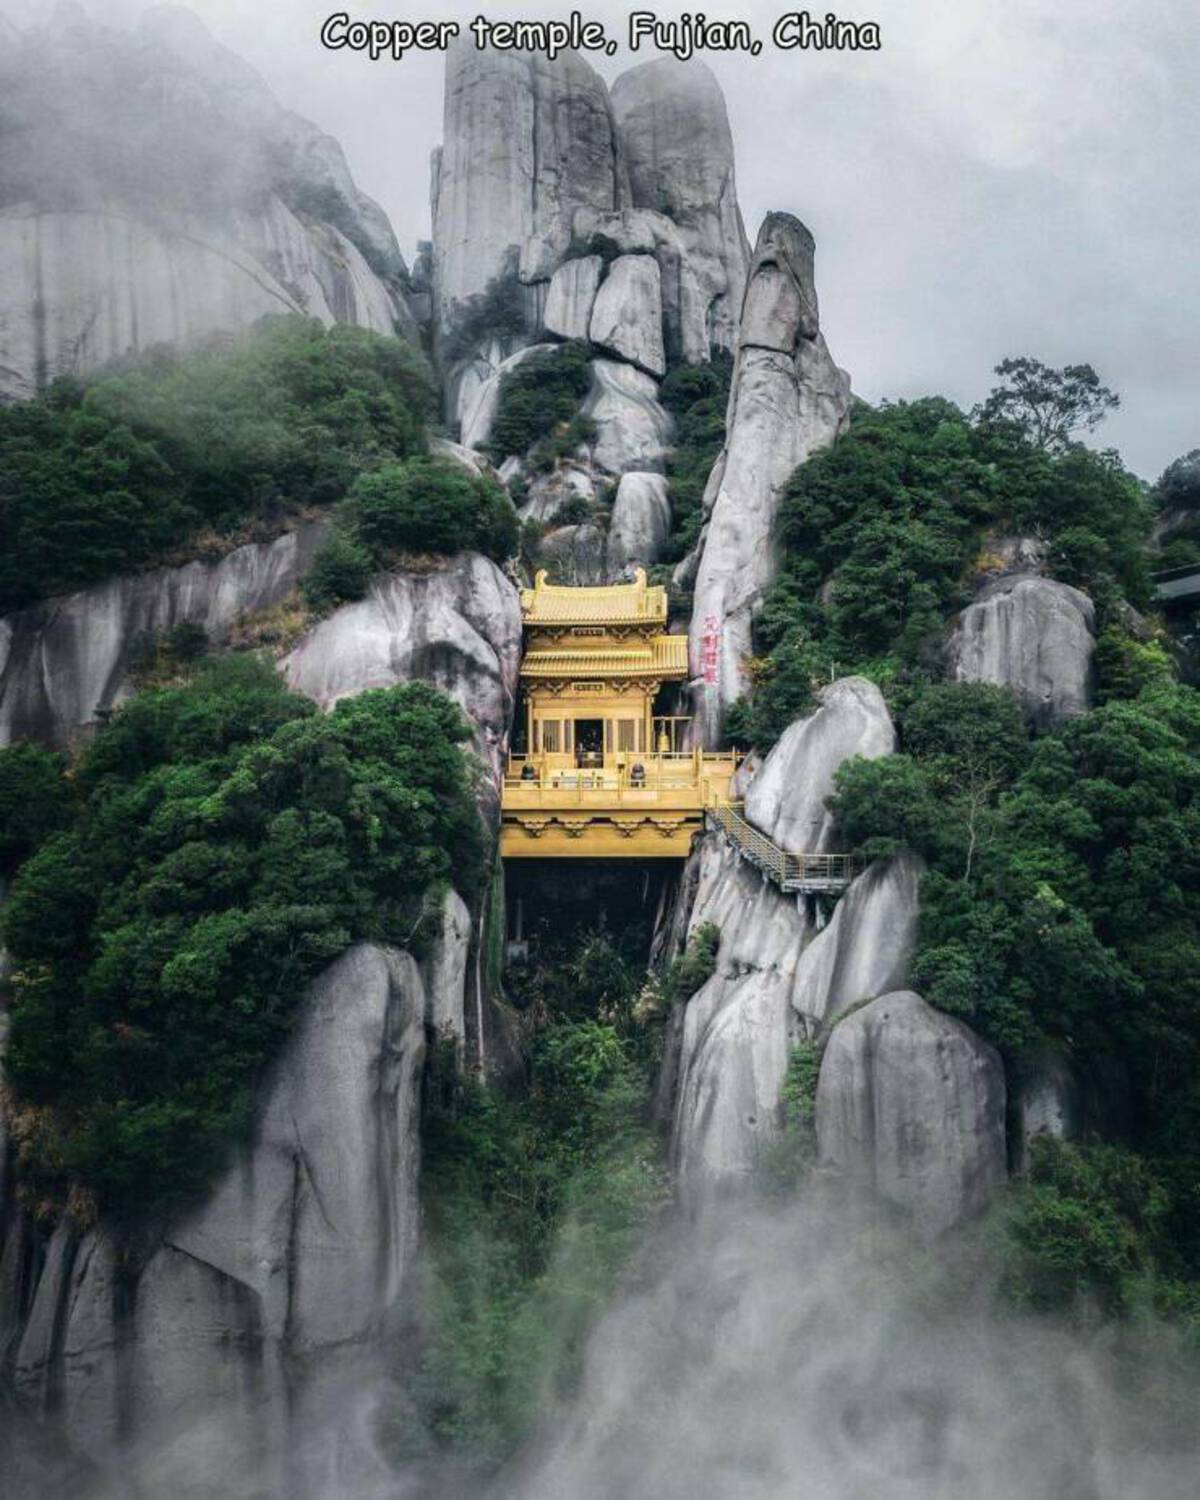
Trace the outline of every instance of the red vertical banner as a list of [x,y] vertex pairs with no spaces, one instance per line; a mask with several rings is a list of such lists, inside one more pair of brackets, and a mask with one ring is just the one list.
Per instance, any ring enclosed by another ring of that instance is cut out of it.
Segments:
[[702,652],[702,675],[706,688],[715,688],[719,681],[720,648],[721,644],[721,620],[716,614],[710,614],[705,617],[701,640]]

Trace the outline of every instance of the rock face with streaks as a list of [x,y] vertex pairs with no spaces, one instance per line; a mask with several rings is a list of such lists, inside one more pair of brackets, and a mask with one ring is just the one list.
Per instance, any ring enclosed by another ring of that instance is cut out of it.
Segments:
[[1006,1177],[1004,1068],[998,1054],[959,1021],[934,1009],[915,993],[904,991],[884,995],[841,1019],[834,1028],[822,1061],[815,1104],[819,1159],[827,1169],[839,1171],[911,1214],[916,1231],[931,1239],[979,1212]]
[[583,414],[596,424],[596,436],[590,447],[590,458],[594,467],[606,474],[616,476],[635,471],[662,472],[673,434],[673,423],[670,415],[659,402],[656,382],[650,376],[628,364],[598,358],[592,362],[593,385],[582,407]]
[[133,351],[251,325],[267,313],[297,313],[389,333],[414,326],[404,293],[405,267],[386,217],[354,184],[338,144],[282,108],[254,71],[218,45],[187,10],[163,6],[150,11],[131,33],[91,24],[78,9],[59,14],[0,54],[0,87],[10,128],[0,140],[0,396],[28,397],[58,374],[80,374]]
[[833,794],[835,773],[845,760],[857,755],[876,759],[896,750],[895,729],[879,688],[865,678],[853,677],[838,680],[820,691],[815,712],[791,724],[780,739],[745,793],[746,818],[788,853],[820,853],[828,849],[834,822],[825,802]]
[[240,616],[268,608],[289,595],[306,572],[324,533],[324,524],[317,521],[268,543],[245,545],[215,563],[196,562],[119,579],[69,596],[48,600],[0,620],[0,745],[27,738],[61,747],[133,693],[131,673],[139,640],[186,622],[202,626],[214,644],[221,645]]
[[1018,573],[987,583],[976,600],[958,617],[949,639],[949,669],[952,680],[991,683],[1012,688],[1034,728],[1041,730],[1056,728],[1071,717],[1087,711],[1092,702],[1095,608],[1090,598],[1068,585],[1037,575]]
[[[683,253],[679,259],[695,289],[689,298],[678,276],[664,300],[674,308],[681,330],[694,320],[681,315],[688,300],[694,302],[704,321],[686,343],[734,350],[750,256],[736,191],[733,144],[724,99],[714,75],[705,64],[664,58],[636,67],[617,78],[612,88],[612,101],[634,208],[656,212],[679,228]],[[690,357],[681,346],[671,352]]]
[[609,528],[607,557],[609,574],[614,577],[626,570],[640,565],[648,567],[658,561],[669,538],[671,526],[671,507],[667,484],[664,475],[632,471],[622,476],[618,487]]
[[[290,1456],[314,1420],[344,1358],[360,1355],[396,1304],[412,1264],[417,1232],[418,1111],[428,1017],[458,1025],[468,926],[451,908],[439,951],[427,961],[441,994],[432,995],[410,955],[362,943],[337,960],[314,985],[261,1094],[254,1135],[200,1205],[166,1229],[150,1250],[119,1243],[104,1232],[58,1229],[40,1257],[29,1226],[11,1226],[1,1264],[21,1260],[15,1291],[22,1325],[12,1358],[16,1386],[31,1407],[56,1405],[74,1444],[105,1471],[207,1495],[222,1475],[243,1485],[251,1475],[271,1494],[288,1488]],[[302,1476],[292,1475],[290,1493],[309,1494]]]
[[597,347],[611,352],[652,376],[660,377],[665,374],[665,356],[663,346],[661,280],[657,263],[650,255],[624,255],[613,262],[595,297],[590,323],[589,341]]
[[516,696],[522,629],[518,593],[497,566],[477,554],[463,553],[430,574],[394,573],[376,583],[364,600],[343,606],[308,632],[283,660],[282,669],[290,685],[326,708],[366,690],[419,679],[429,681],[457,701],[476,728],[476,746],[497,787]]
[[[672,1146],[687,1200],[696,1201],[712,1188],[747,1176],[779,1132],[781,1094],[790,1048],[849,1005],[905,981],[915,931],[919,867],[909,859],[894,860],[866,871],[841,899],[832,923],[822,930],[805,899],[783,894],[717,834],[702,839],[688,880],[694,887],[687,932],[713,922],[721,931],[717,971],[686,1005],[677,1032],[677,1053],[667,1064],[677,1075]],[[834,830],[824,804],[841,761],[853,755],[881,756],[894,749],[894,731],[878,690],[856,678],[830,685],[814,715],[793,725],[762,764],[747,793],[746,817],[771,837],[797,838],[788,848],[805,853],[829,852]]]
[[738,336],[738,348],[728,413],[726,446],[711,475],[705,499],[706,519],[695,562],[695,597],[690,651],[693,679],[701,678],[705,635],[719,634],[718,691],[702,695],[702,728],[709,741],[719,734],[725,710],[748,689],[745,663],[752,653],[752,619],[776,570],[773,531],[781,490],[795,468],[813,453],[831,442],[846,424],[850,379],[835,366],[820,333],[814,274],[814,242],[807,229],[789,214],[770,214],[762,227],[751,266]]

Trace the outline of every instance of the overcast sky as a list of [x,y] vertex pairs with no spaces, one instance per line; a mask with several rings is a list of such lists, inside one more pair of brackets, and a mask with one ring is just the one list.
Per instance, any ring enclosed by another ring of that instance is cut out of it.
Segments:
[[[842,0],[839,15],[882,24],[881,53],[764,52],[760,58],[707,56],[725,89],[735,138],[740,197],[751,239],[766,210],[797,213],[816,234],[822,320],[832,351],[867,400],[940,392],[970,405],[988,389],[991,366],[1007,354],[1030,353],[1054,364],[1089,360],[1123,396],[1123,410],[1099,432],[1137,472],[1152,479],[1170,459],[1200,443],[1200,296],[1196,272],[1200,225],[1200,8],[1191,0],[857,0]],[[406,254],[429,233],[428,157],[441,135],[442,58],[413,54],[398,64],[324,52],[317,37],[324,17],[342,8],[361,18],[564,17],[572,5],[405,5],[388,0],[191,0],[218,38],[258,68],[282,100],[340,139],[359,184],[387,209]],[[747,0],[740,6],[696,5],[708,15],[752,21],[765,40],[786,5]],[[579,0],[581,9],[623,39],[629,7]],[[85,0],[92,16],[131,17],[147,7],[144,0]],[[0,0],[0,10],[21,21],[50,0]],[[636,60],[623,50],[600,69],[611,76]]]

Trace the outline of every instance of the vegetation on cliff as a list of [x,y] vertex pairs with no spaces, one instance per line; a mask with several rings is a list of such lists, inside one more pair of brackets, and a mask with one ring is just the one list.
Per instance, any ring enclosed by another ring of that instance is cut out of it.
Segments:
[[[267,663],[246,655],[203,664],[188,684],[146,693],[123,709],[97,735],[52,801],[42,841],[17,872],[4,918],[4,936],[16,965],[7,1071],[27,1192],[56,1205],[72,1185],[105,1209],[140,1213],[178,1203],[203,1186],[248,1118],[261,1069],[285,1035],[309,980],[355,940],[368,938],[419,947],[428,925],[429,893],[449,881],[471,892],[482,870],[482,836],[462,745],[469,733],[456,707],[424,683],[366,693],[325,715],[286,688]],[[22,748],[0,752],[0,786],[47,777],[48,767]]]
[[425,448],[425,422],[433,406],[431,381],[422,356],[405,342],[350,327],[324,328],[299,317],[269,318],[246,340],[215,339],[186,354],[162,348],[85,383],[61,379],[40,399],[0,408],[0,610],[10,610],[45,596],[71,591],[173,556],[219,550],[251,526],[277,531],[291,514],[337,503],[360,475],[411,457]]
[[759,687],[752,704],[736,713],[729,733],[766,749],[793,719],[810,708],[815,685],[854,670],[884,681],[915,671],[937,676],[941,643],[949,617],[970,600],[974,581],[989,566],[988,537],[1006,534],[1037,537],[1053,575],[1092,594],[1105,624],[1123,599],[1140,606],[1150,597],[1146,553],[1152,510],[1143,488],[1114,455],[1072,445],[1060,451],[1044,448],[1019,425],[965,413],[940,397],[860,410],[849,432],[830,449],[799,467],[788,486],[778,516],[783,565],[758,621]]
[[416,556],[452,554],[468,548],[502,563],[516,551],[520,530],[516,513],[506,492],[490,478],[472,475],[451,463],[425,457],[416,457],[361,475],[335,509],[332,535],[319,551],[301,589],[308,603],[317,610],[362,597],[373,575]]

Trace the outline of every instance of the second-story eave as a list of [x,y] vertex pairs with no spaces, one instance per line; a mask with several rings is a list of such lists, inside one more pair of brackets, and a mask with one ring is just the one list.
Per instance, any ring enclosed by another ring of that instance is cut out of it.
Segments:
[[634,679],[673,681],[686,679],[688,666],[688,641],[686,636],[660,635],[628,648],[592,650],[580,649],[534,650],[526,653],[521,663],[521,677],[527,680],[572,680],[579,679],[620,681]]

